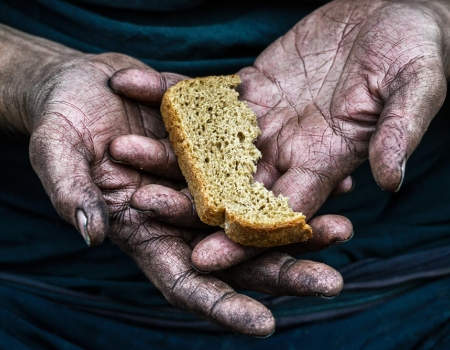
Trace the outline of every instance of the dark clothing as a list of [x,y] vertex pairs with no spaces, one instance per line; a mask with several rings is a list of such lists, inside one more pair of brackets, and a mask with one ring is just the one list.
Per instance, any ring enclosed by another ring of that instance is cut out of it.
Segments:
[[[190,314],[174,309],[145,278],[131,259],[107,240],[98,247],[88,248],[76,230],[57,216],[28,160],[28,140],[2,135],[0,145],[0,226],[0,349],[103,349],[146,348],[233,349],[237,348],[330,349],[449,349],[450,344],[450,144],[446,139],[450,128],[450,100],[432,123],[420,146],[407,163],[405,179],[401,190],[396,194],[383,191],[375,184],[367,162],[355,171],[356,189],[351,193],[327,202],[320,212],[341,214],[350,218],[354,225],[355,236],[351,241],[304,257],[324,262],[340,270],[347,282],[341,295],[331,300],[310,298],[276,297],[247,292],[270,307],[277,319],[277,332],[268,339],[257,339],[225,332]],[[82,51],[97,53],[111,51],[126,53],[142,60],[157,70],[178,72],[191,76],[232,73],[251,63],[260,52],[308,13],[314,7],[277,2],[215,1],[131,1],[82,0],[76,1],[48,0],[0,1],[0,22],[21,30],[59,42]]]
[[[139,59],[159,71],[173,71],[191,76],[234,73],[240,68],[250,65],[258,54],[314,8],[301,5],[279,6],[289,2],[285,0],[271,1],[243,1],[231,0],[207,1],[203,0],[189,1],[175,0],[167,1],[121,1],[91,0],[73,1],[51,0],[2,0],[0,4],[0,22],[20,30],[55,41],[84,52],[96,53],[109,52],[120,52]],[[100,3],[117,4],[128,6],[128,2],[135,5],[125,8],[120,8],[95,5]],[[185,10],[169,11],[172,6],[176,8],[181,1],[187,4]],[[137,2],[141,3],[142,9],[137,11],[136,6]],[[155,5],[156,11],[151,10],[152,3],[162,5]],[[201,6],[193,6],[197,3],[205,3]],[[164,11],[158,7],[165,7]]]

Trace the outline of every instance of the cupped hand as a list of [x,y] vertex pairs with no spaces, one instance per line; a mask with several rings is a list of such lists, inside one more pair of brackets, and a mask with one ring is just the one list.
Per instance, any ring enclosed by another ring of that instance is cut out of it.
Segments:
[[339,182],[343,181],[368,157],[376,182],[385,190],[396,191],[401,187],[407,160],[419,143],[429,124],[443,103],[446,93],[446,77],[449,73],[448,48],[449,4],[438,1],[360,1],[336,0],[315,11],[269,47],[258,57],[253,67],[243,69],[240,73],[242,79],[241,96],[257,114],[262,133],[256,144],[263,154],[255,177],[275,193],[287,196],[294,210],[301,211],[309,218],[318,210]]
[[[115,54],[105,54],[96,56],[80,55],[54,67],[50,75],[42,79],[45,84],[35,87],[38,92],[35,107],[29,115],[31,128],[30,154],[33,167],[40,178],[56,209],[60,215],[76,227],[90,245],[98,244],[107,236],[134,259],[143,272],[171,303],[177,307],[202,317],[218,325],[241,333],[266,336],[272,333],[274,328],[274,318],[268,309],[257,301],[236,292],[220,279],[199,273],[191,265],[192,246],[209,232],[202,223],[194,222],[190,223],[194,228],[179,228],[168,222],[162,222],[131,208],[130,203],[133,193],[142,186],[156,186],[162,194],[169,189],[173,191],[181,190],[186,186],[178,167],[157,107],[166,88],[182,77],[172,74],[160,74],[129,57]],[[122,69],[132,67],[146,68],[148,72],[144,94],[149,103],[144,105],[114,92],[114,82],[109,83],[110,77],[114,75],[120,83]],[[144,159],[134,168],[128,167],[126,158],[113,159],[120,154],[123,147],[130,153],[143,151]],[[166,209],[173,212],[189,210],[191,205],[188,201],[185,210],[183,202],[179,210],[172,202]],[[139,149],[140,142],[127,142],[141,138],[147,141],[144,149]]]
[[[385,190],[398,191],[402,183],[407,160],[419,143],[429,124],[443,103],[446,93],[446,79],[449,75],[448,44],[448,30],[450,22],[450,3],[438,1],[361,1],[338,0],[330,3],[312,13],[270,46],[258,57],[253,67],[244,68],[239,73],[243,82],[239,88],[241,96],[256,113],[262,133],[256,144],[262,153],[255,178],[275,193],[288,197],[291,207],[311,218],[327,198],[352,187],[350,175],[368,157],[375,180]],[[196,246],[192,258],[195,265],[203,269],[212,270],[238,262],[254,254],[254,250],[228,242],[224,234],[209,237]],[[234,259],[228,258],[232,249]],[[304,249],[303,245],[298,246],[300,252]]]
[[[275,193],[288,197],[291,207],[311,218],[328,198],[350,182],[349,175],[368,158],[376,181],[385,190],[398,191],[402,183],[407,160],[419,143],[429,124],[443,103],[446,93],[446,79],[449,75],[448,47],[450,16],[450,3],[438,1],[361,1],[338,0],[330,3],[312,13],[269,47],[258,57],[253,67],[244,68],[239,73],[243,82],[240,87],[241,98],[256,112],[262,133],[256,144],[262,153],[255,178]],[[225,238],[221,236],[208,238],[196,247],[192,259],[198,266],[216,266],[218,261],[224,261],[226,250],[212,256],[208,247],[217,247]],[[234,249],[234,255],[245,256],[252,250],[243,247]]]
[[[326,265],[309,261],[296,260],[289,255],[271,252],[266,254],[260,249],[246,249],[228,239],[222,230],[211,235],[197,236],[195,241],[191,241],[191,247],[203,246],[204,260],[215,261],[215,265],[202,265],[198,260],[192,262],[198,270],[205,272],[223,270],[233,265],[241,263],[238,267],[221,272],[220,276],[226,279],[233,286],[273,294],[305,296],[310,295],[333,296],[339,293],[342,288],[342,279],[338,272]],[[195,208],[194,202],[187,189],[178,190],[153,184],[149,184],[136,190],[130,198],[130,205],[139,211],[143,216],[174,225],[185,227],[201,227]],[[352,234],[352,226],[348,220],[340,216],[327,215],[310,220],[315,234],[313,239],[288,249],[297,252],[307,252],[326,248],[330,245],[348,240]],[[149,139],[123,136],[116,139],[111,145],[110,150],[116,160],[128,164],[135,169],[148,168],[147,163],[151,161],[147,156],[147,150],[153,142]],[[130,69],[121,72],[111,78],[111,84],[117,92],[143,102],[148,102],[145,93],[147,85],[146,81],[152,73],[144,69]],[[212,242],[212,245],[205,246],[205,242]],[[341,190],[349,186],[343,183]],[[250,258],[263,252],[255,259]],[[221,258],[215,260],[216,255]]]
[[[439,109],[446,95],[446,78],[449,73],[448,46],[449,3],[441,1],[360,1],[341,0],[334,1],[315,11],[269,47],[259,56],[254,65],[238,72],[243,82],[240,87],[241,96],[257,114],[262,134],[256,143],[263,155],[254,178],[276,193],[286,195],[293,209],[302,212],[310,219],[328,197],[348,191],[352,186],[350,174],[369,157],[375,179],[383,189],[395,191],[400,188],[404,176],[406,161],[418,144],[432,119]],[[219,270],[240,263],[261,252],[252,248],[247,248],[231,243],[221,231],[208,237],[196,246],[192,257],[195,267],[207,271]],[[321,220],[328,227],[351,227],[343,218],[329,217]],[[295,246],[299,252],[310,249],[307,244]],[[142,198],[141,207],[147,205]],[[325,245],[313,243],[316,247]]]
[[[446,79],[449,75],[448,25],[450,21],[450,3],[442,1],[360,1],[336,0],[315,11],[265,50],[256,60],[254,66],[239,71],[242,81],[240,88],[241,97],[256,112],[262,133],[256,144],[263,155],[254,178],[276,193],[288,197],[291,207],[311,218],[328,198],[350,183],[349,175],[368,158],[376,181],[385,190],[398,191],[402,183],[407,160],[419,143],[429,124],[443,103],[446,93]],[[214,268],[218,262],[226,259],[226,248],[212,258],[209,247],[218,247],[225,237],[209,237],[196,247],[192,259],[196,265]],[[243,247],[234,247],[234,256],[247,256],[252,251]]]

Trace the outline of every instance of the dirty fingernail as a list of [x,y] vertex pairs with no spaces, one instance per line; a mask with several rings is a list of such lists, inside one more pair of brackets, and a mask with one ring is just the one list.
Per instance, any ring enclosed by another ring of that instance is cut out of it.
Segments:
[[349,193],[353,191],[356,185],[355,179],[352,177],[351,176],[352,181],[352,185],[349,191],[347,192]]
[[207,271],[202,271],[197,268],[192,264],[191,263],[191,267],[197,272],[201,274],[205,274],[204,275],[211,273]]
[[339,294],[334,295],[330,295],[330,296],[322,294],[318,293],[320,294],[317,294],[315,295],[323,299],[333,299]]
[[273,335],[275,332],[275,330],[273,331],[269,334],[264,336],[254,336],[254,338],[260,339],[264,339],[269,337]]
[[119,164],[129,164],[123,161],[120,161],[113,158],[111,154],[109,154],[109,157],[112,162]]
[[87,230],[87,217],[82,209],[78,209],[76,213],[76,217],[78,229],[79,231],[82,235],[86,242],[89,247],[90,245],[90,237]]
[[333,243],[336,244],[341,244],[349,241],[353,238],[354,234],[354,232],[352,232],[350,236],[346,239],[337,240]]
[[396,192],[398,192],[400,189],[402,185],[404,178],[405,174],[406,162],[406,158],[404,158],[403,162],[402,160],[401,169],[401,180],[399,184],[399,185],[395,191]]

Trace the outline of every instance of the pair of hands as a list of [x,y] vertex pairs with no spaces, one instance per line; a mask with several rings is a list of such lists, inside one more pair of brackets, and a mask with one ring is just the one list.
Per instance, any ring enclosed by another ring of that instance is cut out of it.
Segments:
[[416,147],[445,97],[448,72],[448,16],[450,5],[443,1],[341,1],[332,2],[314,12],[264,51],[252,66],[241,70],[241,96],[257,114],[262,134],[256,144],[263,154],[255,178],[275,193],[287,196],[293,209],[306,215],[314,231],[314,238],[304,243],[266,251],[240,246],[229,241],[222,231],[215,232],[198,221],[191,199],[179,170],[158,111],[158,104],[165,90],[183,77],[173,74],[156,72],[130,57],[116,54],[76,55],[46,73],[45,86],[35,86],[34,109],[26,114],[31,135],[30,154],[32,164],[59,214],[74,225],[91,245],[99,244],[106,235],[132,257],[146,275],[172,304],[234,331],[261,336],[271,335],[275,326],[271,312],[256,301],[235,292],[232,287],[249,289],[272,294],[334,296],[342,289],[342,279],[337,271],[322,264],[294,259],[291,255],[322,248],[351,238],[353,228],[347,219],[334,215],[311,218],[330,195],[344,193],[352,188],[351,172],[369,157],[375,179],[383,189],[397,190],[402,182],[406,161]]

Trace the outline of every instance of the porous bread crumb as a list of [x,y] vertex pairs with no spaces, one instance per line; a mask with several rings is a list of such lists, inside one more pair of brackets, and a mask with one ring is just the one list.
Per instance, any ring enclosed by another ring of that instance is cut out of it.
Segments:
[[306,224],[304,215],[292,211],[288,204],[287,198],[280,196],[276,197],[260,183],[253,181],[253,174],[256,170],[256,162],[262,156],[254,144],[260,132],[254,112],[243,102],[239,100],[236,88],[240,82],[239,75],[215,76],[185,80],[170,88],[164,96],[161,107],[164,122],[182,171],[187,180],[189,189],[194,198],[198,214],[201,220],[207,224],[221,226],[231,239],[241,244],[259,247],[268,247],[304,241],[312,236],[311,228]]

